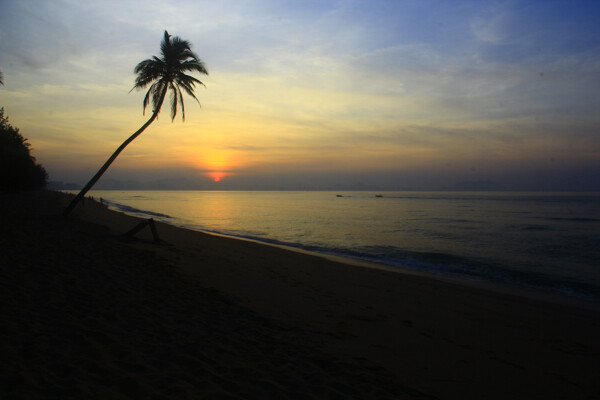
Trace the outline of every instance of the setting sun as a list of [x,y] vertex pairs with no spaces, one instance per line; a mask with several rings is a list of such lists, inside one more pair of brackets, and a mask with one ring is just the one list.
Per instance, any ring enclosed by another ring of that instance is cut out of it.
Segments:
[[205,175],[212,179],[215,182],[220,182],[225,176],[229,175],[228,173],[224,172],[209,172],[205,173]]

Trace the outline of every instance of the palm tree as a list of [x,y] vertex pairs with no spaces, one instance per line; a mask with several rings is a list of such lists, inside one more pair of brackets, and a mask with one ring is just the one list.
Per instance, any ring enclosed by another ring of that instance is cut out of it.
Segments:
[[3,78],[1,70],[0,72],[0,84],[4,85],[3,82],[2,78],[3,80]]
[[137,75],[133,89],[143,89],[150,85],[143,102],[144,116],[146,107],[152,100],[153,112],[149,120],[137,131],[124,141],[80,192],[63,212],[63,216],[66,217],[104,173],[125,147],[137,137],[157,118],[166,95],[167,91],[171,91],[171,117],[173,121],[177,113],[178,104],[181,104],[182,121],[185,117],[182,90],[199,102],[194,94],[195,84],[205,85],[200,81],[184,72],[194,72],[209,75],[205,65],[191,49],[191,45],[188,41],[182,40],[178,36],[173,37],[165,30],[163,39],[160,46],[161,57],[154,57],[142,61],[135,67],[134,71]]

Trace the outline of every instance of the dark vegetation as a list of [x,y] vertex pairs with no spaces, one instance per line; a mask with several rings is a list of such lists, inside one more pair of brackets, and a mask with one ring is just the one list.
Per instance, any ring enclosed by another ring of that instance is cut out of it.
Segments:
[[31,149],[27,139],[20,134],[19,129],[10,125],[7,118],[4,114],[4,108],[0,108],[0,191],[4,192],[8,191],[12,192],[16,191],[42,188],[47,184],[48,175],[44,167],[36,163],[36,159],[31,154]]

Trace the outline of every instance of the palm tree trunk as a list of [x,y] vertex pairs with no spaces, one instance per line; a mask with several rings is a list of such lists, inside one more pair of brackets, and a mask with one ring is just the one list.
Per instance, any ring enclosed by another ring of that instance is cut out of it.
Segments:
[[125,141],[118,148],[92,178],[70,203],[67,208],[63,211],[62,216],[67,217],[77,204],[95,184],[106,171],[112,163],[123,150],[130,143],[142,133],[157,117],[166,93],[165,89],[161,96],[160,102],[154,111],[152,117],[138,130]]

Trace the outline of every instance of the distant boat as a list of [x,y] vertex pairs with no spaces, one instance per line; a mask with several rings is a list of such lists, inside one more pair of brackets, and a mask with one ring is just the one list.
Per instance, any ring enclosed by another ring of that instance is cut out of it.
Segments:
[[343,196],[338,194],[338,195],[335,196],[337,197],[343,197]]
[[374,196],[378,198],[384,197],[380,194],[378,194],[376,195]]

